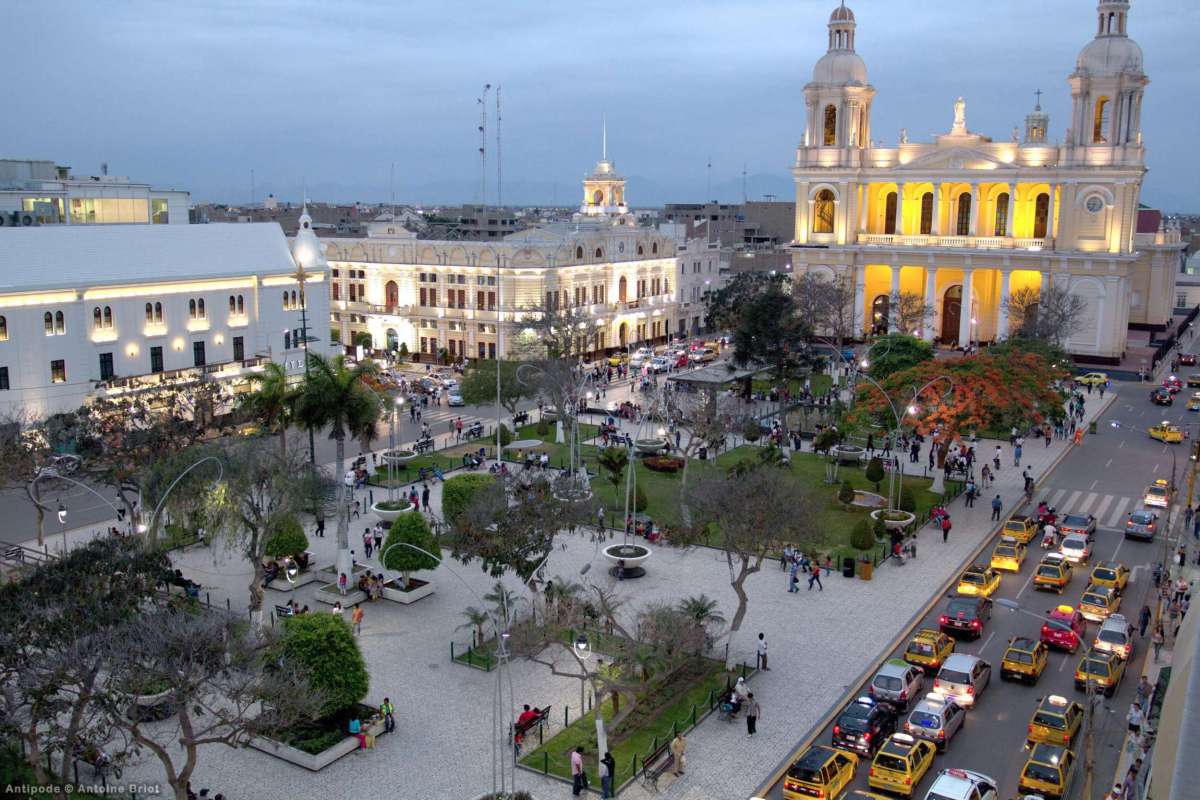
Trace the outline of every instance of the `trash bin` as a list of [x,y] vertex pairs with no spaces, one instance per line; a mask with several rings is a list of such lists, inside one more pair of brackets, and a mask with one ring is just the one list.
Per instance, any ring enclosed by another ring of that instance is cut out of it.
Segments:
[[707,461],[707,446],[701,446],[698,451],[698,456],[701,461]]
[[848,578],[855,578],[855,558],[847,556],[842,558],[842,576]]
[[863,580],[871,580],[873,572],[873,564],[870,560],[862,561],[858,561],[858,577]]

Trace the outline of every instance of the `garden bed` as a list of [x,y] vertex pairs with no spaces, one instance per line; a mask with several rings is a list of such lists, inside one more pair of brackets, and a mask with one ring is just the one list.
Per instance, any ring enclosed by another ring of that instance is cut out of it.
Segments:
[[385,723],[381,717],[371,723],[370,718],[379,714],[378,708],[360,704],[353,708],[320,720],[294,726],[278,733],[277,737],[254,737],[249,743],[251,747],[281,759],[313,771],[318,771],[360,747],[358,739],[347,734],[350,719],[357,717],[363,720],[364,732],[377,738],[385,734]]
[[343,596],[340,592],[336,583],[329,583],[318,588],[314,595],[316,601],[330,605],[340,602],[343,608],[349,608],[367,601],[366,593],[356,588],[348,589],[347,593]]
[[408,590],[401,588],[400,581],[395,579],[386,581],[382,590],[382,598],[405,605],[414,603],[434,593],[434,587],[432,582],[410,577]]

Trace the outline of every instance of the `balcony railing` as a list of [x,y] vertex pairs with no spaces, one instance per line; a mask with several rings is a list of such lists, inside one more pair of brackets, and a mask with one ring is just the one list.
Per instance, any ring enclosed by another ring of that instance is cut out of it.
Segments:
[[994,236],[944,236],[859,233],[857,243],[866,245],[935,248],[994,249],[1015,249],[1038,250],[1050,249],[1054,240],[1050,238],[1021,238]]

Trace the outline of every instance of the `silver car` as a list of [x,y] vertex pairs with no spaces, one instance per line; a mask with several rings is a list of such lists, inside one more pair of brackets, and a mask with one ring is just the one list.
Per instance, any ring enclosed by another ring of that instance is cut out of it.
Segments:
[[1127,659],[1131,656],[1134,645],[1133,629],[1122,614],[1111,614],[1102,622],[1093,646],[1097,650],[1116,653],[1121,659]]
[[929,740],[935,744],[939,752],[945,752],[951,738],[962,728],[966,715],[966,711],[951,698],[938,693],[929,693],[918,703],[904,723],[904,731],[913,736]]
[[989,663],[973,655],[953,652],[946,660],[934,681],[934,692],[947,696],[963,707],[972,707],[976,703],[978,696],[989,683],[992,669]]
[[878,701],[890,703],[900,709],[908,709],[913,701],[921,694],[924,678],[923,670],[899,659],[891,659],[883,665],[873,678],[869,686],[869,694]]
[[1086,565],[1090,558],[1090,546],[1086,535],[1078,534],[1072,534],[1065,537],[1061,542],[1059,550],[1064,557],[1074,565]]

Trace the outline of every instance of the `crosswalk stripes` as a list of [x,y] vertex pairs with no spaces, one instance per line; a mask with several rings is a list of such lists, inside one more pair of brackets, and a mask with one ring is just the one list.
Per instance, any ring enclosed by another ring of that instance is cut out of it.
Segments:
[[1068,513],[1068,510],[1073,509],[1076,502],[1083,493],[1082,490],[1076,490],[1071,493],[1067,500],[1062,503],[1061,507],[1057,507],[1060,513]]
[[1112,514],[1104,524],[1108,527],[1115,527],[1123,520],[1127,507],[1132,499],[1127,497],[1121,497],[1116,505]]
[[1065,497],[1068,490],[1064,489],[1060,489],[1053,494],[1047,502],[1049,506],[1059,509],[1061,508],[1061,501],[1063,497]]
[[1112,501],[1115,499],[1113,495],[1104,495],[1101,503],[1093,513],[1098,520],[1104,518],[1104,515]]

